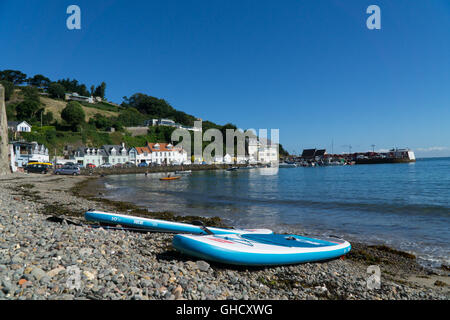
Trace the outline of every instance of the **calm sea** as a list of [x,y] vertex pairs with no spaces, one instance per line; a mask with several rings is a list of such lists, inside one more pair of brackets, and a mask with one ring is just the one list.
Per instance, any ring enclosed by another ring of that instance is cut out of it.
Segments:
[[242,170],[228,172],[223,170],[195,172],[177,181],[161,182],[162,174],[112,176],[105,178],[106,197],[131,202],[148,207],[150,211],[169,210],[181,215],[219,216],[230,225],[237,227],[266,227],[278,232],[293,232],[312,235],[337,235],[347,239],[372,243],[381,243],[417,254],[422,263],[437,266],[441,263],[450,264],[450,158],[434,158],[430,159],[419,159],[416,163],[343,166],[338,167],[290,168],[279,169],[277,175],[262,175],[260,169]]

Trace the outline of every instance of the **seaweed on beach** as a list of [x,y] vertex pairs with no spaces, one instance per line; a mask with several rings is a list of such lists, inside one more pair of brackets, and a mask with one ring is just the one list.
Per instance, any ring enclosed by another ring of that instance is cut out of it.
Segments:
[[34,188],[35,186],[34,184],[26,183],[27,184],[22,184],[17,186],[14,188],[13,189],[17,191],[27,189],[29,190]]
[[370,265],[375,264],[379,264],[382,262],[381,258],[375,255],[370,253],[370,252],[363,249],[358,250],[354,248],[352,248],[352,249],[346,256],[347,259],[364,263]]
[[427,269],[420,265],[417,261],[416,257],[412,254],[391,248],[385,245],[367,245],[359,243],[352,243],[352,250],[346,255],[346,259],[368,266],[371,265],[377,265],[381,267],[384,275],[398,282],[402,280],[398,278],[413,273],[420,275],[427,274]]
[[38,210],[39,213],[47,215],[60,216],[82,217],[84,216],[84,211],[78,211],[70,209],[70,206],[66,206],[62,204],[58,203],[53,203],[55,204],[46,204]]
[[402,251],[391,248],[385,245],[371,245],[369,246],[356,243],[352,245],[352,250],[345,256],[351,260],[361,262],[367,264],[384,264],[393,265],[401,263],[415,263],[416,259],[415,255]]
[[26,184],[22,184],[12,188],[13,192],[14,191],[18,193],[14,195],[19,195],[29,200],[34,201],[42,200],[42,198],[39,194],[41,193],[38,191],[32,191],[32,189],[36,186],[33,184],[28,183]]
[[396,255],[401,256],[408,259],[416,259],[416,256],[410,253],[394,249],[385,245],[374,245],[368,247],[373,249],[386,252],[392,254]]

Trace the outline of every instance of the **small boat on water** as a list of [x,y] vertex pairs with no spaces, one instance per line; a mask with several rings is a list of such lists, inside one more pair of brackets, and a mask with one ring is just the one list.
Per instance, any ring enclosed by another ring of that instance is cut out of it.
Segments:
[[235,171],[239,169],[238,167],[230,167],[232,168],[227,168],[226,171]]
[[279,168],[295,168],[298,166],[294,163],[283,162],[279,163]]
[[175,174],[190,174],[193,172],[190,170],[187,170],[183,171],[175,171]]
[[241,167],[240,170],[244,169],[245,170],[255,169],[258,168],[257,166],[253,165],[247,165],[249,166]]
[[165,181],[176,180],[181,178],[181,176],[170,176],[166,177],[160,178],[161,181]]

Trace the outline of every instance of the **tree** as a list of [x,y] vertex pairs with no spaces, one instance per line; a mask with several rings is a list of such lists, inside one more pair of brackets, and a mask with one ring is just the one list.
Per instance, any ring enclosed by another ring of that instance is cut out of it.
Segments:
[[64,99],[65,95],[65,90],[64,86],[59,83],[56,83],[54,82],[50,84],[48,88],[48,92],[50,96],[50,97],[58,99]]
[[40,74],[36,75],[32,78],[27,79],[27,83],[32,86],[34,86],[40,88],[47,88],[51,82],[50,79]]
[[7,105],[6,106],[6,112],[7,118],[11,121],[16,119],[15,114],[16,116],[16,107],[17,103],[11,103]]
[[79,103],[75,101],[70,101],[67,105],[63,110],[61,113],[61,117],[65,122],[71,126],[73,130],[77,130],[84,122],[85,124],[85,113],[82,107]]
[[193,116],[177,110],[172,107],[167,101],[141,93],[137,93],[128,98],[123,96],[123,100],[122,106],[125,108],[135,108],[140,112],[154,118],[167,118],[171,119],[180,124],[188,126],[193,126],[194,122],[197,119]]
[[117,119],[117,122],[124,126],[132,126],[141,125],[143,122],[143,117],[141,113],[137,110],[134,108],[127,108],[129,109],[122,110],[119,115]]
[[17,70],[2,70],[4,71],[0,71],[0,80],[6,80],[11,82],[15,85],[17,85],[21,84],[25,82],[27,78],[27,75]]
[[5,102],[4,97],[5,91],[4,87],[0,84],[0,175],[5,175],[10,172],[8,160],[8,155],[9,151],[8,144],[8,129],[6,111]]
[[22,87],[21,89],[23,96],[24,94],[25,99],[32,100],[38,102],[38,104],[40,103],[39,92],[37,88],[30,86],[26,86],[28,87]]
[[101,114],[97,113],[89,120],[89,123],[95,125],[96,128],[99,129],[104,130],[108,128],[112,127],[112,122],[110,118],[108,118]]
[[281,144],[279,144],[279,155],[285,157],[290,155],[288,151],[285,150]]
[[59,80],[56,82],[60,84],[65,88],[65,92],[75,93],[73,92],[75,92],[82,96],[89,96],[89,92],[84,84],[79,84],[77,80],[73,79],[74,80],[70,80],[69,78],[66,79]]
[[43,115],[42,120],[44,125],[49,125],[54,121],[54,117],[52,112],[50,111],[49,111],[44,114]]
[[40,109],[40,105],[37,101],[29,99],[26,99],[18,104],[16,107],[16,115],[17,119],[21,121],[24,120],[29,121],[35,118],[36,115]]
[[95,89],[94,94],[94,96],[98,97],[102,97],[100,98],[105,99],[106,84],[107,83],[103,82]]

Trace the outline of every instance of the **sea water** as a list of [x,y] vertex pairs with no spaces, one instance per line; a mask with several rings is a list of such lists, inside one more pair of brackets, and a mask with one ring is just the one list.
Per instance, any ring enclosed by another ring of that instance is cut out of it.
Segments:
[[230,172],[223,170],[194,172],[176,181],[159,181],[163,174],[107,176],[104,180],[107,198],[128,201],[147,207],[151,211],[172,211],[180,215],[219,216],[229,225],[241,228],[270,228],[275,231],[316,235],[336,235],[349,240],[386,245],[416,254],[421,263],[434,266],[450,263],[450,158],[419,159],[414,163],[316,167],[282,168],[274,175],[263,175],[260,169],[242,169]]

